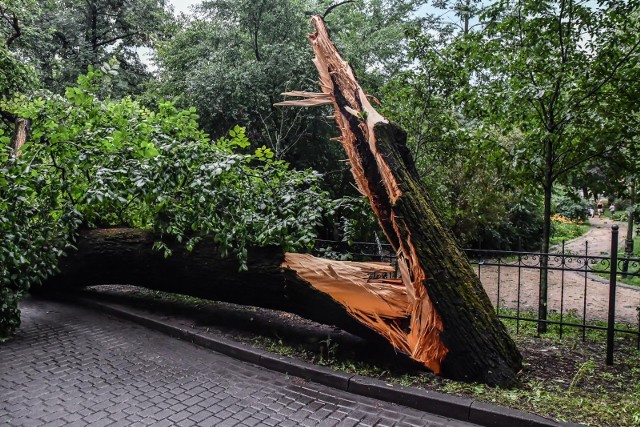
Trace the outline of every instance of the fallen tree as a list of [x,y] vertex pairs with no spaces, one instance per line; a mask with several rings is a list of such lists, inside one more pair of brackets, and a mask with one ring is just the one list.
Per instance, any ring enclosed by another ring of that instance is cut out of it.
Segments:
[[386,264],[330,261],[305,254],[284,254],[277,248],[255,249],[248,254],[248,271],[240,272],[236,258],[219,257],[212,242],[204,240],[191,252],[174,248],[169,259],[151,248],[157,237],[141,230],[123,229],[88,230],[81,233],[76,251],[62,261],[60,274],[45,284],[50,288],[112,283],[126,283],[154,289],[243,304],[286,310],[323,323],[333,324],[378,343],[381,336],[394,347],[438,374],[449,378],[501,386],[513,385],[521,368],[521,356],[499,319],[469,263],[433,210],[406,147],[406,134],[375,111],[360,87],[351,68],[341,57],[330,40],[322,19],[317,16],[311,19],[317,31],[309,37],[316,55],[314,60],[321,78],[322,93],[289,92],[302,100],[285,101],[279,105],[306,106],[333,104],[342,144],[348,156],[356,182],[363,195],[367,196],[385,234],[397,254],[400,278],[387,278],[394,269]]
[[[81,231],[76,244],[76,249],[61,260],[59,273],[47,281],[41,289],[47,291],[63,290],[105,284],[129,284],[156,290],[245,305],[249,305],[292,312],[320,323],[334,325],[364,338],[380,342],[382,338],[350,316],[345,309],[328,295],[318,291],[307,282],[298,278],[295,272],[281,267],[285,260],[285,253],[277,246],[249,249],[246,271],[240,271],[240,264],[236,256],[222,256],[212,239],[204,239],[189,252],[180,244],[167,242],[173,253],[168,257],[153,247],[160,238],[151,231],[129,228],[107,228]],[[389,270],[390,266],[378,263],[347,263],[343,266],[352,266],[353,277],[361,276],[366,282],[370,272],[382,273]]]

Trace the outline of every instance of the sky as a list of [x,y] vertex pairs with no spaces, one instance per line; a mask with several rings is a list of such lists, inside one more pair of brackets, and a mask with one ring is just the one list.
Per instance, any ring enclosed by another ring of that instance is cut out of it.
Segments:
[[[190,13],[190,7],[197,4],[203,0],[168,0],[173,5],[175,14],[177,15],[181,13]],[[142,59],[151,69],[155,70],[155,66],[152,64],[151,57],[151,52],[147,49],[143,49],[141,52]],[[419,9],[418,14],[430,12],[436,12],[436,10],[429,6],[425,5]]]
[[[174,10],[177,15],[181,12],[188,13],[191,6],[199,3],[203,0],[170,0],[169,2],[174,6]],[[428,6],[424,6],[420,9],[425,12],[429,9],[433,9]]]
[[185,13],[189,12],[189,7],[196,4],[200,2],[202,0],[170,0],[170,2],[174,7],[176,14],[178,14],[181,12],[185,12]]

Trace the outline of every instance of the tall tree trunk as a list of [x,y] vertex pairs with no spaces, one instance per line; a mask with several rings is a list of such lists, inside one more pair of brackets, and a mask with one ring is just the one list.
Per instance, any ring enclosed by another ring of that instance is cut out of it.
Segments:
[[551,207],[553,188],[553,141],[548,137],[545,146],[545,160],[544,179],[543,183],[544,193],[543,232],[540,264],[539,300],[538,315],[539,321],[537,327],[538,333],[545,333],[547,330],[547,307],[548,285],[548,255],[550,247],[551,229]]
[[449,231],[445,229],[422,185],[406,145],[406,134],[374,110],[349,65],[344,61],[331,41],[322,18],[315,15],[311,21],[317,31],[309,37],[315,53],[314,61],[320,76],[322,93],[289,92],[285,95],[299,95],[306,99],[286,101],[277,105],[310,106],[333,104],[335,117],[341,135],[340,140],[348,156],[354,177],[362,194],[367,196],[385,234],[397,254],[402,283],[405,287],[409,305],[405,317],[392,318],[380,317],[373,327],[392,341],[397,348],[423,363],[434,371],[450,378],[507,386],[516,383],[516,374],[521,368],[521,356],[496,314],[479,280]]
[[12,152],[14,156],[19,156],[21,147],[24,145],[29,138],[31,129],[31,121],[28,119],[20,118],[16,118],[14,125],[14,131],[12,135],[11,142],[11,146]]
[[629,259],[633,256],[634,248],[633,231],[634,223],[635,201],[635,179],[632,175],[628,177],[629,183],[629,196],[630,204],[628,209],[627,230],[627,234],[625,242],[625,259],[622,267],[623,277],[626,277],[629,269]]

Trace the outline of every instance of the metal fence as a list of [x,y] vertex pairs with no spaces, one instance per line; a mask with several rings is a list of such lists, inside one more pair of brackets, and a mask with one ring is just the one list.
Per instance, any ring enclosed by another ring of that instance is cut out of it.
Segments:
[[[550,253],[469,249],[465,251],[492,302],[499,317],[515,321],[517,334],[523,322],[532,322],[537,324],[555,325],[561,338],[567,328],[577,329],[585,341],[588,330],[604,331],[607,339],[607,364],[613,364],[614,336],[618,334],[635,336],[636,345],[640,350],[640,286],[620,284],[619,280],[640,279],[640,258],[618,257],[618,227],[613,225],[610,253],[603,255],[590,252],[588,241],[578,250],[572,245],[570,250],[563,242],[556,252]],[[382,242],[356,242],[349,244],[318,239],[315,251],[317,255],[337,259],[347,259],[357,261],[376,261],[396,263],[395,254],[390,245]],[[546,268],[548,275],[547,316],[542,318],[539,314],[540,271]]]

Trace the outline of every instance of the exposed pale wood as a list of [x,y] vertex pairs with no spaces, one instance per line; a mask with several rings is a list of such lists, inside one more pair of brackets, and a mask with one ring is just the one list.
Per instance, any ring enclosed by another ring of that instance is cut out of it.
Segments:
[[313,107],[332,104],[332,100],[331,96],[325,93],[321,93],[300,91],[291,91],[282,93],[283,96],[289,96],[300,97],[304,99],[293,100],[289,100],[273,104],[275,106],[288,106],[309,107]]
[[325,93],[319,92],[294,91],[289,91],[291,92],[284,92],[280,95],[287,96],[293,96],[307,98],[324,98],[330,100],[331,100],[331,97]]

